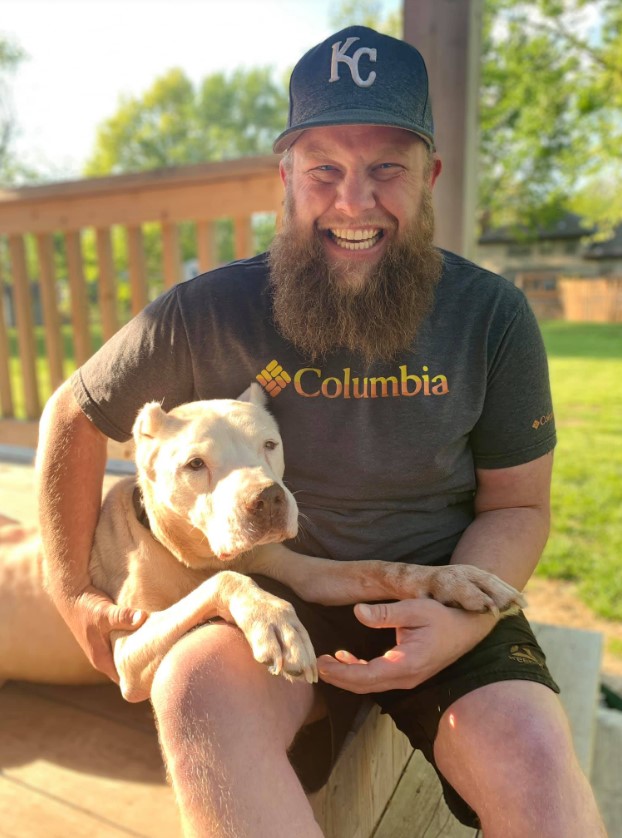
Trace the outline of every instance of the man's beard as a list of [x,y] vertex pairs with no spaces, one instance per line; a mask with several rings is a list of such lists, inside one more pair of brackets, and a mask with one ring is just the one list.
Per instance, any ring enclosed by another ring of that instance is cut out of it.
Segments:
[[442,270],[442,257],[432,244],[434,223],[430,189],[426,189],[422,196],[420,210],[410,227],[389,243],[377,264],[369,268],[363,280],[356,283],[348,281],[348,268],[355,274],[363,268],[360,262],[352,266],[340,264],[332,265],[327,260],[318,230],[302,231],[297,223],[291,194],[286,196],[283,226],[271,245],[269,256],[271,288],[275,321],[278,329],[305,357],[315,360],[324,359],[335,350],[344,349],[359,353],[367,364],[376,360],[392,360],[410,348],[421,325],[433,305],[435,288]]

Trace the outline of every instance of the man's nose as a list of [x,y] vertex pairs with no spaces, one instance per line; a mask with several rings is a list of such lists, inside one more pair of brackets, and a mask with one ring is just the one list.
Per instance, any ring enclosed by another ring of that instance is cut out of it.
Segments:
[[336,198],[334,204],[335,209],[347,216],[354,218],[360,216],[362,212],[372,209],[377,205],[373,185],[367,177],[355,173],[345,175],[338,185]]

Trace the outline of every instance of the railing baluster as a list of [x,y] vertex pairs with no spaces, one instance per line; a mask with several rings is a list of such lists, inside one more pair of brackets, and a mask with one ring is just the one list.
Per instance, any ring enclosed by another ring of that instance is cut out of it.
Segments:
[[50,234],[37,234],[36,238],[39,267],[39,275],[47,356],[52,390],[56,389],[64,381],[62,334],[56,292],[56,279],[54,267],[52,238]]
[[89,330],[88,302],[81,247],[81,237],[79,231],[69,231],[64,234],[67,259],[68,276],[70,290],[74,348],[76,365],[79,366],[86,362],[92,353],[92,347]]
[[132,314],[137,314],[144,308],[148,301],[146,263],[141,226],[127,226],[130,285]]
[[216,224],[212,221],[199,221],[196,226],[197,236],[197,246],[199,266],[200,272],[205,272],[215,268],[218,264],[218,257],[216,235]]
[[97,228],[96,233],[96,243],[98,266],[98,295],[101,312],[102,334],[104,341],[112,337],[118,329],[117,304],[116,297],[116,277],[114,267],[110,228]]
[[253,255],[253,241],[251,221],[251,216],[237,217],[234,220],[234,248],[235,258],[240,259],[247,258]]
[[163,261],[164,283],[165,287],[169,288],[179,283],[182,277],[182,270],[179,246],[179,231],[176,223],[162,223],[162,230]]
[[10,354],[9,339],[6,325],[4,299],[4,293],[5,287],[2,266],[0,262],[0,409],[4,418],[10,418],[14,416],[14,408],[11,384],[10,367]]
[[39,417],[40,405],[37,385],[35,337],[32,310],[32,301],[27,273],[24,242],[23,235],[10,235],[9,240],[9,245],[12,268],[13,281],[14,303],[17,325],[19,349],[26,415],[30,420]]

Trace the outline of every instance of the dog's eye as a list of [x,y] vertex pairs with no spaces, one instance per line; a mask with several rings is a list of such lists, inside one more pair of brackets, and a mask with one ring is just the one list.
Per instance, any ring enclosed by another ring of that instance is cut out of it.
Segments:
[[271,451],[275,450],[278,446],[278,442],[271,440],[269,440],[265,442],[264,446],[266,450]]
[[200,457],[195,457],[189,461],[186,465],[187,468],[194,471],[197,471],[205,467],[204,461]]

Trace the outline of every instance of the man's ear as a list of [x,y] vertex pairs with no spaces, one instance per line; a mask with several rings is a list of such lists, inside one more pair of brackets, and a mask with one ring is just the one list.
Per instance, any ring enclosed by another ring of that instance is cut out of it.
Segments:
[[253,382],[238,398],[237,400],[251,403],[261,407],[267,407],[267,397],[265,392],[259,384]]
[[282,159],[279,162],[279,172],[281,180],[284,186],[286,186],[287,179],[288,175],[286,167]]
[[430,174],[429,185],[431,189],[433,188],[437,179],[440,175],[442,170],[442,162],[439,157],[435,156],[434,159],[431,172]]

